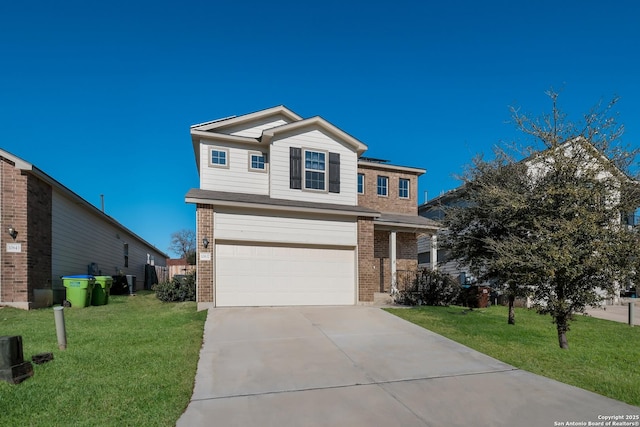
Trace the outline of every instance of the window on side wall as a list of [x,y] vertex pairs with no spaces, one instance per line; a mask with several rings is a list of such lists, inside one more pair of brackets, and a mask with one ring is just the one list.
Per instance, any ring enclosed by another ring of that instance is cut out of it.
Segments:
[[358,194],[364,194],[364,174],[358,174],[357,177],[357,190]]
[[249,152],[249,170],[251,171],[266,172],[266,157],[264,153],[254,152]]
[[410,190],[409,192],[410,186],[410,181],[407,179],[400,178],[399,180],[399,184],[398,193],[399,198],[409,198]]
[[326,187],[326,153],[317,151],[305,150],[304,153],[304,169],[305,189],[317,190],[324,191]]
[[211,148],[209,156],[209,166],[223,168],[228,168],[229,163],[228,162],[229,154],[227,149],[215,148]]
[[388,177],[384,176],[378,176],[377,179],[377,194],[380,196],[384,196],[384,197],[388,196]]

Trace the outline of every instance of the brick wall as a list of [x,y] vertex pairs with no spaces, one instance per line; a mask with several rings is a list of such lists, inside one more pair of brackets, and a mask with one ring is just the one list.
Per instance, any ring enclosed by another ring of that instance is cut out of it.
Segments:
[[52,285],[52,189],[50,185],[29,174],[27,181],[27,236],[28,246],[27,261],[29,301],[36,302],[34,291],[42,289],[51,290]]
[[[389,253],[389,239],[390,231],[375,231],[375,244],[374,251],[375,263],[377,272],[376,277],[376,292],[390,292],[391,286],[391,271]],[[411,271],[417,269],[417,241],[415,233],[406,233],[398,232],[396,235],[396,271],[406,270]]]
[[[358,194],[358,205],[362,207],[373,209],[383,212],[405,214],[413,214],[417,215],[418,195],[417,175],[406,172],[400,171],[395,172],[390,170],[367,165],[365,166],[359,165],[357,173],[365,175],[364,194]],[[377,191],[377,178],[379,175],[388,177],[388,196],[378,196]],[[410,181],[409,188],[409,199],[398,198],[399,182],[400,177]]]
[[377,292],[376,286],[377,284],[374,254],[374,228],[372,218],[361,218],[358,218],[358,289],[359,301],[366,302],[373,301],[374,292]]
[[[27,256],[28,251],[27,212],[27,176],[23,175],[20,170],[16,169],[11,161],[0,158],[1,175],[0,230],[1,269],[0,274],[0,301],[28,309],[29,296],[28,289]],[[21,243],[21,252],[17,253],[6,252],[7,243]],[[19,232],[15,240],[8,234],[8,228],[11,226]]]
[[[197,282],[197,303],[215,303],[213,264],[214,251],[213,218],[213,207],[209,205],[198,204],[196,209],[197,223],[197,252],[196,256],[197,270],[196,280]],[[207,252],[211,253],[211,261],[200,260],[200,252]],[[202,241],[205,237],[210,241],[208,248],[204,248]]]
[[416,270],[418,265],[417,256],[417,237],[415,233],[398,233],[396,238],[397,240],[397,270],[407,270],[409,271]]
[[[25,309],[34,308],[35,304],[46,305],[51,303],[52,269],[51,259],[52,249],[52,221],[51,217],[52,201],[52,187],[34,176],[17,169],[11,161],[0,158],[0,248],[1,252],[0,279],[0,302]],[[20,252],[7,252],[6,247],[7,243],[17,243],[21,245]],[[19,234],[14,240],[7,231],[11,225]],[[40,290],[45,290],[45,294],[35,294]]]

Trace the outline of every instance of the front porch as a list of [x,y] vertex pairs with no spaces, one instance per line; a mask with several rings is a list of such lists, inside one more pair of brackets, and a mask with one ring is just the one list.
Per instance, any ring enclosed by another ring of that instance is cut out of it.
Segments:
[[435,236],[439,226],[434,222],[425,218],[417,216],[383,214],[380,218],[374,219],[374,268],[376,272],[373,279],[375,292],[389,295],[397,292],[397,285],[408,275],[415,274],[418,268],[418,236]]

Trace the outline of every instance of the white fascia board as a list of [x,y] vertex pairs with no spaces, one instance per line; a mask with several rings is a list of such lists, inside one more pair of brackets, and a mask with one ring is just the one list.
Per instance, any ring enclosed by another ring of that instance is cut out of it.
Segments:
[[256,209],[256,208],[261,209],[274,211],[310,213],[317,213],[334,216],[365,217],[377,218],[381,216],[380,213],[353,211],[334,209],[313,208],[290,206],[285,206],[266,204],[230,201],[203,199],[192,197],[185,198],[185,203],[212,205],[243,208]]
[[16,168],[21,170],[30,171],[33,169],[33,165],[14,155],[4,150],[0,149],[0,157],[7,159],[14,163]]
[[282,105],[240,116],[233,116],[230,118],[217,120],[200,125],[191,126],[194,129],[205,131],[209,131],[218,128],[240,124],[252,121],[275,115],[282,115],[293,121],[298,121],[303,119],[295,113],[284,106]]
[[226,134],[195,130],[191,130],[192,140],[201,139],[212,140],[224,142],[240,143],[249,144],[259,144],[258,140],[254,138],[231,135]]
[[273,137],[280,133],[291,132],[309,127],[316,126],[326,131],[347,143],[349,145],[360,155],[366,151],[368,147],[363,143],[325,120],[319,116],[299,121],[265,130],[263,132],[263,141],[270,142]]
[[429,230],[436,231],[443,228],[433,225],[428,225],[408,224],[404,223],[382,222],[374,222],[374,229],[379,230],[397,230],[408,231],[406,230],[419,231]]
[[407,172],[418,175],[422,175],[426,173],[426,169],[417,168],[402,166],[395,166],[397,165],[379,163],[363,161],[364,160],[358,160],[358,166],[381,169],[392,171],[400,171]]

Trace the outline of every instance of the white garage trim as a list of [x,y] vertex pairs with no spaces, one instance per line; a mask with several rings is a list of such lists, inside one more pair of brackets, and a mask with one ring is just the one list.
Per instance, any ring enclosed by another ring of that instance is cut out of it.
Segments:
[[287,214],[264,214],[258,215],[253,211],[241,210],[237,209],[230,212],[221,212],[219,208],[215,213],[215,234],[216,240],[258,242],[277,242],[293,245],[321,245],[348,246],[355,247],[357,243],[357,217],[339,218],[339,219],[316,215],[309,215],[303,216]]
[[354,305],[356,300],[356,250],[352,247],[291,246],[250,243],[216,243],[215,250],[215,279],[216,306],[278,306],[301,305]]

